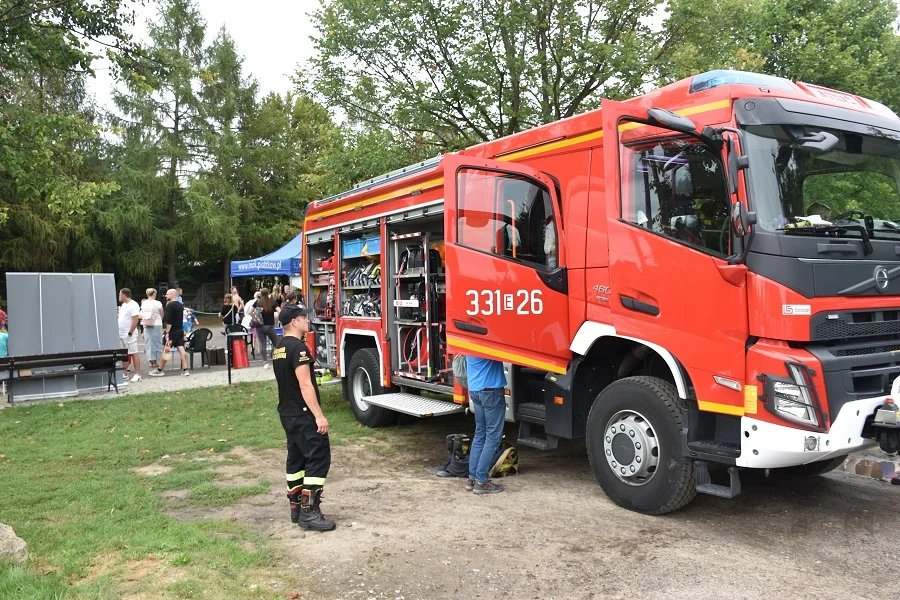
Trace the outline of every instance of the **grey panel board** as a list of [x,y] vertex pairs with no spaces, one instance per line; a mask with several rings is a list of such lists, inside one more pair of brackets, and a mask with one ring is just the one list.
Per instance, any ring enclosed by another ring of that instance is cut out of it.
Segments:
[[60,398],[76,396],[79,392],[75,389],[74,374],[72,377],[64,378],[45,379],[41,378],[17,380],[14,382],[13,397],[14,402],[29,400],[52,398]]
[[[88,373],[86,374],[76,375],[78,394],[101,392],[106,392],[108,383],[107,373]],[[122,372],[117,370],[115,380],[118,385],[122,386]],[[110,391],[114,391],[116,388],[110,388]]]
[[77,305],[73,300],[73,293],[72,276],[68,274],[44,273],[39,276],[41,333],[43,338],[42,354],[52,354],[67,353],[75,351],[73,328],[73,321],[81,310],[80,301]]
[[[114,276],[109,274],[6,273],[10,320],[9,355],[17,356],[119,348],[117,317],[117,293]],[[44,379],[37,377],[14,382],[14,400],[69,397],[90,391],[106,391],[107,377],[105,372]],[[119,383],[123,382],[122,371],[117,371],[116,378]]]
[[74,351],[88,351],[101,349],[100,338],[98,333],[96,319],[96,303],[94,295],[92,274],[73,274],[72,278],[73,308],[73,325]]
[[44,397],[50,398],[75,396],[79,394],[76,382],[76,376],[74,375],[64,377],[44,378]]
[[118,332],[118,318],[117,291],[114,276],[110,274],[93,274],[92,282],[96,307],[94,317],[100,341],[100,349],[118,349],[120,346]]
[[19,356],[40,354],[41,350],[39,290],[39,273],[6,273],[9,322],[9,331],[8,350],[10,356]]

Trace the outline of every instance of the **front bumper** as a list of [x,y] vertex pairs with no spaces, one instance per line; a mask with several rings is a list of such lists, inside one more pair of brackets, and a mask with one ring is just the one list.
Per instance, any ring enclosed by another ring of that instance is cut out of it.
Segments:
[[[866,421],[885,400],[887,396],[847,402],[843,405],[827,433],[820,433],[778,425],[745,416],[741,418],[741,455],[736,460],[736,466],[752,468],[776,468],[802,465],[834,458],[877,445],[877,441],[860,436]],[[815,450],[807,450],[808,438],[816,438]]]

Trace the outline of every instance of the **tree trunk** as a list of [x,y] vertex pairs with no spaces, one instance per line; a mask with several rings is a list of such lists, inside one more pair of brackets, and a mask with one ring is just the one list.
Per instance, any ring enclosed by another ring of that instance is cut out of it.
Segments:
[[[173,149],[170,161],[168,179],[169,186],[167,204],[167,218],[170,234],[174,231],[176,223],[176,202],[178,190],[177,169],[178,161]],[[170,236],[167,241],[168,284],[170,288],[177,286],[175,256],[175,240]],[[179,140],[179,107],[178,95],[176,90],[173,116],[174,114],[173,135],[173,140]]]
[[225,256],[224,268],[223,273],[223,283],[226,294],[231,293],[230,260],[230,253],[226,251]]

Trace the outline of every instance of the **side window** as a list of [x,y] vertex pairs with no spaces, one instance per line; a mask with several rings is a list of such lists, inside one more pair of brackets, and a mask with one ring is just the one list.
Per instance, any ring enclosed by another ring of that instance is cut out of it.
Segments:
[[557,221],[550,192],[538,182],[516,174],[463,168],[457,173],[457,240],[460,245],[545,269],[558,267]]
[[704,145],[692,139],[661,139],[625,142],[622,149],[622,218],[639,226],[695,247],[723,256],[730,255],[730,238],[729,219],[730,200],[721,158]]

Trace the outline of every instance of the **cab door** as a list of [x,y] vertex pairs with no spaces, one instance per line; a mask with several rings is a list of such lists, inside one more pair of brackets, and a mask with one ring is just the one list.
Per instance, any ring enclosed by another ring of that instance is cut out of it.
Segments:
[[728,264],[733,240],[729,215],[733,200],[727,182],[723,150],[708,146],[694,136],[670,130],[649,119],[647,110],[635,105],[604,101],[602,108],[605,170],[612,184],[607,186],[607,207],[611,272],[610,309],[617,334],[653,342],[669,351],[688,369],[701,409],[730,414],[743,414],[744,348],[748,338],[747,296],[744,266]]
[[557,187],[550,177],[530,167],[457,155],[448,155],[443,158],[445,198],[445,231],[447,274],[447,339],[450,353],[481,356],[564,374],[571,355],[569,344],[567,280],[564,234],[562,230]]

